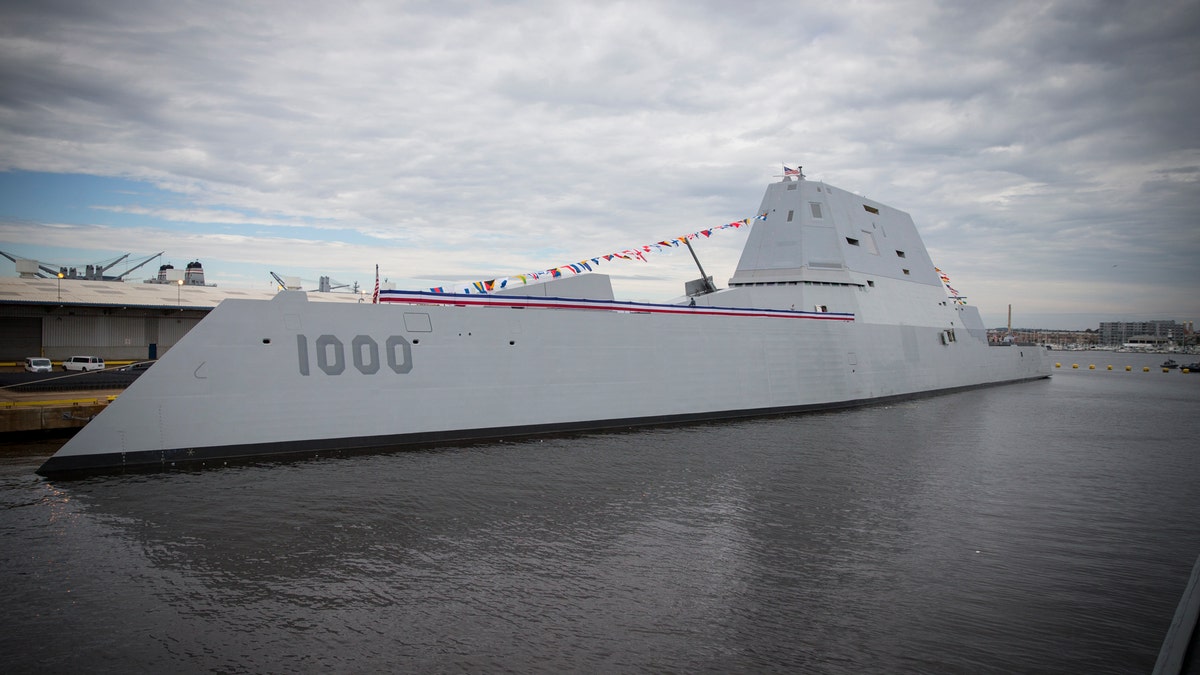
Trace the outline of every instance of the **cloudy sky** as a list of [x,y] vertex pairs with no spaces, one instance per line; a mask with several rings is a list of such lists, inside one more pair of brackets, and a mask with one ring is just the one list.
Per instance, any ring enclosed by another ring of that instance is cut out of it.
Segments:
[[[1081,329],[1109,320],[1200,319],[1200,2],[960,2],[863,0],[852,2],[308,2],[175,2],[44,0],[0,4],[0,251],[75,266],[165,251],[163,262],[203,261],[210,283],[269,290],[269,273],[372,285],[375,265],[400,288],[420,288],[540,270],[752,216],[766,186],[784,163],[804,166],[807,175],[911,212],[935,261],[992,325],[1002,325],[1010,302],[1018,325]],[[673,299],[696,273],[689,255],[679,252],[605,265],[620,299]],[[746,232],[727,229],[696,246],[705,268],[722,286],[733,272]],[[14,263],[0,259],[0,275],[15,275]],[[128,278],[150,277],[157,260]]]

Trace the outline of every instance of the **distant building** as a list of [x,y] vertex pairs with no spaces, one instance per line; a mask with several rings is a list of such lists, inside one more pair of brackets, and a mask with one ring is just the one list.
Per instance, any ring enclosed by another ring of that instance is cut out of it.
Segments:
[[1100,322],[1100,344],[1120,346],[1128,344],[1152,346],[1163,346],[1171,342],[1180,343],[1189,332],[1190,323],[1181,325],[1173,320],[1154,320],[1142,322]]
[[[0,278],[0,362],[18,362],[31,355],[60,360],[75,355],[96,355],[108,361],[151,359],[161,357],[210,311],[225,299],[271,299],[276,292],[220,288],[205,283],[198,263],[194,263],[172,280],[165,279],[174,268],[160,269],[165,283],[140,284],[72,278]],[[370,296],[348,293],[308,293],[309,301],[344,302],[370,302]]]
[[1013,328],[1011,334],[1005,326],[987,330],[989,342],[994,344],[1006,342],[1014,342],[1018,344],[1025,344],[1048,345],[1058,348],[1094,348],[1097,344],[1097,333],[1093,330],[1078,331],[1034,328]]

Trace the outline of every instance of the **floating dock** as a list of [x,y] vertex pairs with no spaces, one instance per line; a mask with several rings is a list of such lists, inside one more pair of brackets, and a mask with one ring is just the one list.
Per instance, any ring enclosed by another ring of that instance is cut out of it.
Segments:
[[9,390],[0,390],[0,434],[12,434],[46,432],[55,432],[81,428],[121,394],[122,389],[107,389],[105,390],[66,392],[16,392]]

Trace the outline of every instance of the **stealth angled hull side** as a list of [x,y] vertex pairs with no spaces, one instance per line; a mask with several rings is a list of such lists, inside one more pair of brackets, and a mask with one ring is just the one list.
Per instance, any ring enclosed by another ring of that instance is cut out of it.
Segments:
[[[235,459],[493,438],[831,408],[1049,376],[1049,362],[1042,348],[989,346],[975,309],[950,302],[907,215],[819,183],[786,181],[770,186],[761,208],[767,220],[755,225],[730,288],[676,304],[619,303],[606,299],[384,292],[381,305],[310,302],[303,292],[282,292],[270,301],[226,300],[38,470],[44,475],[219,463]],[[868,232],[875,252],[861,249]]]

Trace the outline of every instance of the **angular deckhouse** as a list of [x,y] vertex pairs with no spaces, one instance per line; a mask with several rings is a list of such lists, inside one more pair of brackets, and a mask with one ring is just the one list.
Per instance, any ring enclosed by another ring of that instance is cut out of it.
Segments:
[[978,311],[949,298],[909,214],[819,182],[787,178],[769,186],[729,287],[715,291],[709,283],[688,283],[689,296],[669,304],[617,302],[605,275],[587,275],[487,296],[383,290],[378,306],[308,302],[303,291],[283,291],[272,300],[225,300],[177,345],[38,470],[42,475],[219,464],[229,460],[429,444],[834,408],[1050,376],[1045,350],[1033,347],[989,346]]

